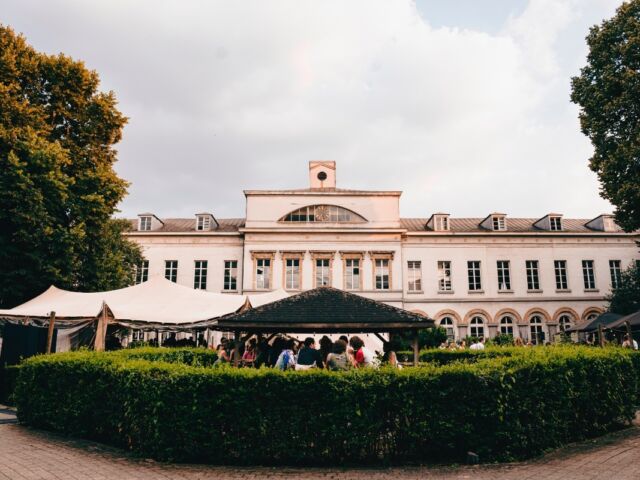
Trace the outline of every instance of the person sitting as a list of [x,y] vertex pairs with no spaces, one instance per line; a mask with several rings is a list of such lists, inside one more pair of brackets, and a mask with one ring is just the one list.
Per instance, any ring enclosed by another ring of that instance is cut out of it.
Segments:
[[227,338],[223,338],[218,346],[216,350],[218,357],[214,363],[217,366],[222,364],[226,364],[230,363],[229,346],[229,342]]
[[403,368],[401,364],[398,361],[398,359],[395,351],[392,350],[387,352],[387,357],[388,365],[394,368],[401,369]]
[[252,338],[249,342],[249,344],[242,356],[242,362],[243,366],[247,366],[252,367],[256,359],[256,339]]
[[638,350],[638,344],[636,340],[631,338],[628,334],[625,334],[622,345],[623,348],[631,348],[634,350]]
[[296,370],[305,370],[311,368],[323,368],[323,361],[321,353],[315,348],[315,340],[311,337],[307,337],[304,342],[304,346],[300,350],[297,357]]
[[296,361],[295,356],[293,350],[295,342],[291,339],[290,339],[285,341],[284,348],[280,354],[276,362],[275,367],[279,369],[284,371],[295,367]]
[[483,337],[480,337],[477,341],[473,343],[470,347],[471,350],[485,350],[484,339]]
[[353,349],[354,354],[354,365],[358,368],[373,368],[377,367],[377,366],[373,352],[366,347],[363,340],[359,336],[355,336],[350,339],[350,345]]
[[326,363],[327,356],[332,352],[333,348],[333,343],[329,337],[325,335],[320,339],[319,344],[320,348],[320,352],[322,356],[322,361]]
[[346,342],[342,340],[337,340],[333,345],[333,352],[328,354],[326,364],[328,370],[337,371],[344,371],[349,370],[352,366],[351,362],[346,352],[347,346]]

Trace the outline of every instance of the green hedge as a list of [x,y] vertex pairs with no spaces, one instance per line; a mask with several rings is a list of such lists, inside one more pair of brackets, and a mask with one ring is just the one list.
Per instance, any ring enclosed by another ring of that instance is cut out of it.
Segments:
[[632,419],[638,406],[640,355],[624,349],[565,348],[522,349],[514,356],[437,366],[431,365],[415,368],[328,372],[324,371],[284,372],[268,369],[214,369],[128,358],[118,355],[84,352],[35,357],[26,361],[20,368],[15,397],[20,420],[34,426],[99,440],[160,460],[220,463],[268,464],[310,464],[461,461],[469,450],[478,453],[483,461],[522,459],[565,443],[600,434]]
[[[489,347],[482,350],[472,350],[468,349],[458,350],[436,349],[429,349],[421,350],[419,354],[419,361],[439,365],[446,365],[455,362],[475,362],[481,359],[503,357],[510,357],[514,355],[522,355],[527,353],[528,349],[526,350],[522,347]],[[406,357],[410,362],[413,358],[413,352],[406,351],[398,352],[398,356],[402,358]]]
[[143,347],[139,348],[118,350],[107,354],[130,360],[135,359],[140,359],[152,361],[161,361],[171,363],[179,363],[194,366],[210,367],[214,364],[218,357],[216,351],[204,348],[188,347],[173,348],[159,347]]

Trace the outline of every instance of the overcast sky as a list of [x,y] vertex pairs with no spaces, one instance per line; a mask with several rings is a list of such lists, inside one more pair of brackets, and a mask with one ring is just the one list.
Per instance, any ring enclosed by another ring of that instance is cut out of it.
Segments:
[[570,79],[584,63],[587,50],[584,38],[590,26],[613,15],[621,0],[513,0],[263,1],[1,0],[0,21],[23,33],[36,49],[50,53],[65,52],[100,73],[103,89],[115,91],[121,111],[130,118],[119,149],[118,173],[132,183],[120,216],[150,211],[161,217],[189,216],[207,210],[220,217],[244,216],[244,189],[308,187],[307,161],[317,159],[336,160],[338,187],[349,188],[403,190],[401,212],[404,217],[427,216],[438,210],[457,216],[483,216],[495,210],[514,216],[538,217],[550,211],[589,218],[613,208],[599,197],[597,177],[587,167],[591,144],[580,132],[576,106],[570,103]]

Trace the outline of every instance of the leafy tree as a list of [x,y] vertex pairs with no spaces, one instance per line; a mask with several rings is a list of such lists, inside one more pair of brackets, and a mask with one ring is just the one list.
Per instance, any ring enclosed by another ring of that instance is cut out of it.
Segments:
[[608,310],[617,313],[625,315],[640,311],[640,266],[637,262],[626,270],[622,272],[620,281],[617,288],[613,289],[607,299],[609,302]]
[[126,192],[127,182],[117,176],[112,167],[117,158],[114,146],[120,139],[126,119],[117,109],[114,94],[98,92],[99,78],[96,72],[88,70],[83,63],[62,55],[51,56],[37,52],[10,28],[0,24],[0,308],[9,308],[41,292],[53,283],[64,288],[87,290],[120,287],[130,283],[132,268],[141,258],[139,248],[120,235],[125,227],[123,222],[110,219]]
[[594,153],[590,160],[590,168],[597,173],[601,184],[601,195],[616,206],[616,220],[627,232],[640,228],[640,0],[633,0],[619,7],[615,16],[590,30],[587,40],[590,49],[586,65],[579,76],[572,79],[572,101],[581,107],[580,118],[583,133],[589,137],[594,147]]

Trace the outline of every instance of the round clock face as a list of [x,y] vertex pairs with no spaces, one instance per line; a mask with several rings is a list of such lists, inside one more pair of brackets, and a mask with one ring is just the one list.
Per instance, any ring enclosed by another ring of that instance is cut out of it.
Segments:
[[321,181],[323,181],[327,179],[327,175],[326,172],[322,171],[317,174],[317,178]]

